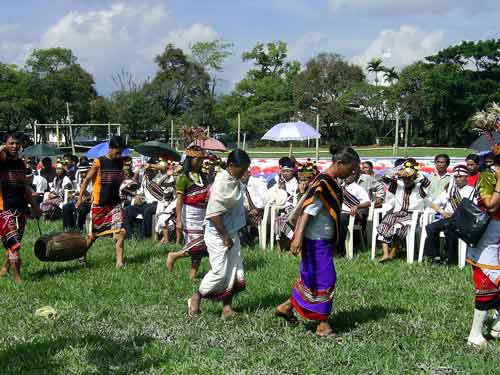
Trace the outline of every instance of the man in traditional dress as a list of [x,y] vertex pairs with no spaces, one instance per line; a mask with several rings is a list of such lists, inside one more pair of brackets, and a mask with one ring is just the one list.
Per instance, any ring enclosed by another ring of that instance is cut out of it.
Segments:
[[96,159],[81,186],[79,198],[76,204],[77,209],[83,203],[83,199],[88,185],[92,180],[92,206],[91,210],[92,224],[92,230],[87,239],[87,244],[90,248],[96,238],[109,235],[113,236],[115,243],[116,267],[124,267],[124,241],[126,232],[123,227],[124,217],[124,213],[121,206],[120,191],[121,184],[124,179],[122,151],[126,147],[123,139],[119,136],[113,136],[109,143],[109,150],[106,156],[103,156]]
[[22,238],[26,224],[28,209],[28,203],[31,207],[33,216],[38,218],[40,215],[40,210],[36,201],[33,197],[33,191],[26,179],[26,164],[18,157],[21,146],[22,136],[17,134],[7,134],[4,140],[5,144],[0,147],[0,236],[6,251],[6,257],[0,272],[0,276],[4,276],[8,274],[10,268],[12,267],[14,280],[19,284],[22,280],[20,272],[21,266],[20,251]]
[[441,263],[444,261],[439,244],[439,236],[441,232],[445,233],[448,263],[457,263],[457,253],[458,237],[454,232],[449,230],[450,218],[462,199],[465,198],[475,201],[475,189],[467,184],[467,178],[469,174],[467,167],[464,165],[456,165],[453,170],[454,179],[438,197],[432,202],[431,206],[442,218],[426,226],[427,236],[425,243],[424,253],[428,256],[432,258],[433,263]]

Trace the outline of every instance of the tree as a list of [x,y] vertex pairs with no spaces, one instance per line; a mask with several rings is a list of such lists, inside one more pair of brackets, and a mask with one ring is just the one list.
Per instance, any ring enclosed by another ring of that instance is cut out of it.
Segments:
[[347,125],[357,113],[351,109],[351,104],[345,95],[349,93],[349,88],[353,85],[364,81],[365,76],[361,67],[352,64],[348,62],[338,54],[334,54],[322,53],[307,62],[305,68],[297,77],[295,91],[295,104],[299,112],[312,123],[316,114],[321,114],[321,121],[327,125],[326,136],[330,139],[341,132],[340,127],[334,127],[340,124]]
[[52,48],[48,49],[35,49],[26,61],[26,68],[30,75],[30,92],[39,104],[40,111],[36,115],[39,122],[51,122],[60,121],[66,117],[66,103],[70,103],[74,122],[88,122],[90,118],[90,103],[97,95],[94,85],[93,77],[78,64],[77,59],[70,49],[60,48]]
[[359,113],[367,118],[373,125],[376,135],[380,137],[384,136],[387,130],[385,126],[390,115],[395,109],[388,100],[390,92],[387,87],[378,86],[374,86],[366,82],[360,82],[351,86],[349,93],[345,95],[351,106],[356,109]]
[[264,48],[264,44],[259,42],[251,51],[244,52],[242,55],[243,62],[252,61],[255,68],[250,70],[247,74],[248,78],[255,79],[259,79],[267,76],[271,76],[276,78],[281,77],[291,71],[296,70],[298,62],[293,61],[289,62],[286,61],[288,48],[286,43],[281,41],[269,42]]
[[384,78],[386,82],[390,85],[394,84],[393,83],[399,79],[399,75],[396,70],[395,67],[388,68],[386,67],[384,71]]
[[211,79],[210,90],[213,99],[215,96],[216,85],[220,80],[217,74],[223,71],[223,65],[225,60],[232,55],[231,49],[234,45],[232,43],[228,43],[221,39],[217,39],[212,41],[200,42],[195,43],[191,48],[191,54],[194,61],[198,64],[204,67],[209,74]]
[[195,110],[198,112],[192,114],[196,119],[201,121],[203,117],[203,111],[210,99],[209,83],[210,78],[202,65],[188,59],[181,49],[175,47],[171,44],[168,44],[163,53],[155,58],[155,62],[158,64],[159,69],[153,80],[144,87],[146,94],[159,104],[166,116],[179,116],[189,111]]
[[385,68],[383,64],[382,59],[378,58],[374,58],[368,63],[367,68],[369,72],[371,72],[375,73],[375,83],[378,87],[379,80],[378,77],[378,73],[379,73],[385,70]]
[[261,42],[250,51],[243,53],[243,61],[253,61],[254,68],[249,70],[244,78],[236,84],[235,88],[230,95],[223,96],[218,102],[215,111],[218,122],[220,128],[235,130],[236,123],[233,119],[241,112],[241,122],[242,130],[253,136],[260,135],[278,122],[288,121],[295,114],[294,97],[296,78],[301,65],[295,61],[286,61],[287,45],[283,42],[272,42],[267,44],[267,50]]
[[29,78],[26,72],[19,70],[17,66],[0,63],[0,125],[3,130],[10,131],[22,130],[23,126],[33,121],[32,113],[36,113],[36,102],[30,97],[30,93],[28,88]]

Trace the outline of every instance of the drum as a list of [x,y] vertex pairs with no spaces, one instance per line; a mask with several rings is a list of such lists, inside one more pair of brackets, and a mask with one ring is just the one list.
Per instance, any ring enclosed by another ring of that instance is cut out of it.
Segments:
[[45,235],[43,235],[35,242],[34,249],[35,254],[38,259],[45,262],[59,262],[79,259],[80,258],[85,255],[88,249],[87,245],[86,238],[79,233],[73,232],[69,232],[65,233],[56,233]]

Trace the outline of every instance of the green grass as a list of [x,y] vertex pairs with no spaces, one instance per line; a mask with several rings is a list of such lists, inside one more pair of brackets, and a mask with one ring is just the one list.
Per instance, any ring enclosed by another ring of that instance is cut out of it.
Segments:
[[[238,319],[224,322],[219,319],[221,306],[204,300],[201,319],[191,320],[186,317],[186,299],[198,286],[199,280],[193,283],[187,280],[188,259],[179,261],[173,273],[167,273],[164,268],[165,249],[150,242],[127,242],[126,269],[115,270],[111,239],[100,239],[91,250],[87,269],[74,262],[56,264],[41,263],[32,254],[33,243],[37,235],[32,221],[23,244],[24,284],[16,286],[9,277],[0,280],[0,370],[2,374],[457,374],[497,374],[500,343],[494,343],[484,352],[473,351],[465,345],[473,310],[473,288],[469,269],[438,267],[427,265],[408,265],[401,260],[382,266],[371,262],[366,251],[353,260],[337,259],[338,282],[334,310],[330,320],[335,330],[345,338],[342,344],[309,336],[305,333],[315,327],[308,324],[290,327],[274,317],[274,307],[287,298],[298,273],[298,259],[276,253],[248,250],[243,251],[248,290],[236,297],[235,308],[240,314]],[[35,316],[35,310],[46,305],[52,306],[59,312],[55,321]],[[208,271],[208,261],[204,258],[201,273]]]
[[[441,148],[421,147],[408,148],[408,152],[407,155],[404,148],[400,146],[398,156],[403,157],[408,156],[417,157],[432,157],[441,153],[445,153],[452,157],[464,157],[473,152],[473,150],[462,148]],[[288,155],[289,151],[289,147],[280,147],[262,147],[250,148],[246,151],[250,151],[250,156],[256,158],[278,158],[284,155]],[[355,147],[362,157],[392,157],[393,155],[392,148],[377,148],[363,147]],[[293,153],[300,158],[315,157],[315,151],[314,147],[309,148],[305,147],[293,147]],[[320,158],[329,158],[329,153],[328,148],[322,147],[320,150]]]

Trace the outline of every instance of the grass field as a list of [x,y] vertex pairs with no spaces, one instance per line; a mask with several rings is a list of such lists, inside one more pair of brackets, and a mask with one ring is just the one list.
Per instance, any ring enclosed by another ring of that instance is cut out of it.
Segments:
[[[83,268],[75,262],[56,264],[41,263],[31,254],[37,231],[31,221],[23,244],[24,284],[16,286],[10,278],[0,279],[0,374],[397,374],[497,374],[500,342],[481,352],[468,349],[466,340],[472,317],[473,302],[470,270],[423,265],[407,265],[401,260],[382,266],[371,262],[366,251],[352,260],[337,259],[338,281],[334,311],[330,319],[334,330],[345,338],[343,343],[312,337],[306,333],[313,328],[309,323],[290,328],[274,316],[274,307],[287,298],[298,271],[298,260],[287,255],[251,250],[243,251],[248,289],[236,298],[237,319],[224,322],[219,319],[221,306],[205,301],[201,318],[192,321],[186,317],[186,299],[197,287],[199,280],[194,283],[187,280],[188,260],[180,260],[172,274],[164,270],[165,249],[150,242],[127,242],[126,269],[115,269],[110,239],[99,240],[89,254],[89,267]],[[55,320],[35,316],[35,310],[46,305],[54,306],[58,313]],[[201,271],[208,271],[208,261],[204,259]],[[55,228],[55,224],[43,224],[44,228]]]
[[[432,157],[441,153],[445,153],[452,157],[464,157],[475,151],[464,148],[432,148],[416,147],[414,148],[408,148],[407,156],[405,148],[399,148],[398,156],[403,157],[408,156],[417,157]],[[251,157],[258,158],[278,158],[284,155],[288,155],[289,151],[289,147],[259,147],[248,149]],[[355,147],[362,157],[392,157],[393,153],[392,148],[381,148]],[[293,150],[294,155],[299,158],[306,158],[308,157],[315,158],[315,151],[314,147],[309,148],[303,147],[294,147]],[[320,158],[329,158],[329,153],[328,148],[322,147],[320,150]]]

